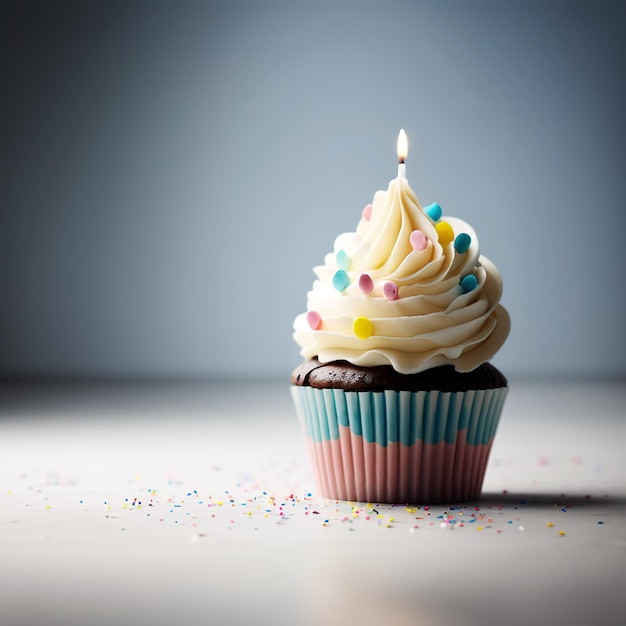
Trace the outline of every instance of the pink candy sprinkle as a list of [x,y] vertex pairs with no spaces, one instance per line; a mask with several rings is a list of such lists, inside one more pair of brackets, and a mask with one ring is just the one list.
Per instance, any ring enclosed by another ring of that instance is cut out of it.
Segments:
[[372,206],[373,205],[370,204],[366,205],[362,212],[362,218],[368,222],[371,218],[372,210]]
[[425,250],[427,246],[428,240],[426,236],[422,231],[418,230],[414,230],[410,236],[410,241],[412,248],[416,251],[421,251]]
[[368,274],[365,273],[360,275],[358,285],[359,283],[359,287],[363,293],[368,294],[372,291],[374,286],[373,281]]
[[315,311],[309,311],[307,314],[307,321],[309,325],[312,330],[318,330],[321,325],[321,318],[319,314]]
[[383,288],[383,292],[388,301],[393,301],[398,299],[398,288],[396,284],[390,281],[389,281],[384,284]]

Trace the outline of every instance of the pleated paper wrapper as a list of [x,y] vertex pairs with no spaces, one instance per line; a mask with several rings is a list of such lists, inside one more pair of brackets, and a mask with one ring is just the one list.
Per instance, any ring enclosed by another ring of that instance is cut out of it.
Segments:
[[292,386],[292,394],[298,416],[308,443],[314,476],[320,496],[331,499],[364,502],[419,504],[467,502],[479,498],[491,448],[508,388],[454,392],[424,391],[417,392],[399,391],[361,392]]

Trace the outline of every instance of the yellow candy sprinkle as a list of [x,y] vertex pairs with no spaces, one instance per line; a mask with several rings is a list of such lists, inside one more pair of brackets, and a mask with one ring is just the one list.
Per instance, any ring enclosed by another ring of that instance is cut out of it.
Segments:
[[353,331],[357,338],[364,340],[368,338],[372,335],[373,331],[373,324],[368,318],[364,317],[359,317],[354,320],[353,327]]
[[448,222],[443,221],[436,223],[435,227],[439,238],[439,243],[444,247],[453,241],[455,237],[454,232],[451,226]]
[[547,522],[547,527],[552,527],[555,525],[551,522]]

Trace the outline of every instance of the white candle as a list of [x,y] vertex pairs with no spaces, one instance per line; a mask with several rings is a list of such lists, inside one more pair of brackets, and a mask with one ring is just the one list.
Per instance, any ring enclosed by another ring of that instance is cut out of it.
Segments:
[[407,136],[403,128],[399,133],[397,143],[398,167],[398,177],[406,178],[406,167],[405,160],[408,154],[408,141]]

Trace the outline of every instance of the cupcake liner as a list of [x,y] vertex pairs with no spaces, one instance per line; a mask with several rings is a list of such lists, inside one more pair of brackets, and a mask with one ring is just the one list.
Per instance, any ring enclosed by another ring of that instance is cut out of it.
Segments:
[[333,499],[363,502],[412,503],[462,502],[479,498],[491,447],[508,388],[454,392],[425,391],[415,392],[389,390],[380,392],[357,392],[338,389],[319,389],[308,386],[292,386],[291,390],[297,413],[308,443],[315,479],[321,496]]

